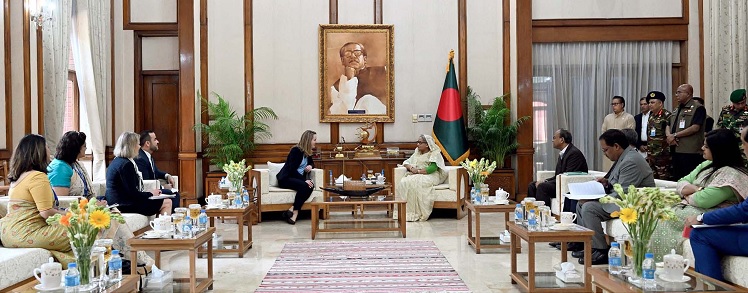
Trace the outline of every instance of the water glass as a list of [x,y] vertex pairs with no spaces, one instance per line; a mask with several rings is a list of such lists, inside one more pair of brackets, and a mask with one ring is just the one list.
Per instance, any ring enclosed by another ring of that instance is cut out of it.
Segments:
[[488,200],[489,192],[490,194],[488,184],[481,184],[481,190],[480,188],[481,198],[481,204],[486,204]]
[[631,239],[629,234],[623,234],[615,237],[616,242],[618,242],[621,250],[621,267],[622,273],[626,274],[630,274],[632,272],[633,254],[633,248]]
[[103,254],[104,260],[108,262],[111,258],[112,252],[113,239],[98,239],[94,241],[94,247],[102,247],[106,249]]
[[[107,262],[105,259],[105,253],[107,252],[107,248],[99,246],[94,246],[91,253],[91,265],[90,280],[93,284],[94,282],[99,284],[99,288],[105,288],[107,284],[108,280],[107,273]],[[111,250],[109,250],[109,255],[111,258]]]
[[552,216],[550,207],[546,206],[541,206],[539,207],[540,213],[541,227],[546,228],[552,226],[554,221],[553,216]]

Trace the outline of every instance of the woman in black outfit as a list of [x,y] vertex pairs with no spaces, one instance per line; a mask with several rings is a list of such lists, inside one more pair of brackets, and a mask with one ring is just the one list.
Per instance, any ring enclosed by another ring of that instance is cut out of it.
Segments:
[[276,176],[279,187],[297,191],[293,206],[282,214],[289,224],[295,224],[299,211],[304,203],[310,196],[314,188],[313,180],[309,179],[310,173],[314,166],[312,155],[312,151],[315,147],[317,137],[316,132],[307,129],[302,135],[299,143],[290,150],[285,163],[283,167]]

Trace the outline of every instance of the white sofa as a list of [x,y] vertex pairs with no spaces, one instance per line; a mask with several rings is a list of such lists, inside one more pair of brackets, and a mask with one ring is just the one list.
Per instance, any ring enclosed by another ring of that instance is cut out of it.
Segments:
[[[434,190],[435,196],[434,208],[453,209],[457,211],[456,216],[457,220],[463,218],[466,214],[465,199],[469,200],[469,179],[467,173],[463,167],[459,166],[447,166],[448,177],[446,181],[439,185],[435,186]],[[394,177],[393,181],[396,185],[405,175],[407,171],[405,167],[396,167],[394,170]],[[393,185],[393,190],[397,196],[397,191]]]
[[[730,282],[744,287],[748,287],[748,276],[745,272],[748,268],[748,257],[733,256],[723,257],[722,264],[724,277]],[[568,191],[568,183],[580,182],[592,180],[596,177],[602,177],[606,173],[597,171],[591,171],[586,175],[570,175],[562,174],[557,176],[557,190],[556,199],[554,199],[554,207],[559,201],[558,208],[562,208],[564,196]],[[625,227],[619,219],[614,219],[606,222],[603,227],[608,236],[613,237],[620,235],[627,234]],[[689,239],[683,243],[683,253],[685,257],[689,259],[689,263],[693,267],[695,263],[695,258],[693,254]],[[656,187],[674,191],[677,186],[677,182],[656,179],[655,182]],[[539,173],[549,171],[539,171],[537,176],[547,176],[542,178],[546,178],[554,173]]]
[[[294,201],[296,191],[277,187],[270,184],[270,173],[269,169],[251,169],[249,180],[254,188],[258,212],[257,215],[258,222],[261,222],[261,218],[262,212],[281,211],[289,210]],[[323,170],[319,169],[312,169],[311,178],[314,183],[315,187],[311,195],[302,207],[302,210],[311,210],[310,202],[319,202],[323,201],[323,194],[320,188],[324,186],[324,181]]]
[[[0,291],[15,284],[24,283],[28,280],[33,279],[32,270],[41,266],[41,264],[46,263],[51,255],[47,250],[40,248],[7,248],[0,245]],[[150,229],[148,217],[138,214],[129,214],[123,214],[127,226],[136,234],[142,233],[143,230]],[[69,196],[60,196],[59,201],[61,207],[68,208],[73,201],[77,200],[77,197]],[[0,197],[0,215],[7,215],[9,197]]]

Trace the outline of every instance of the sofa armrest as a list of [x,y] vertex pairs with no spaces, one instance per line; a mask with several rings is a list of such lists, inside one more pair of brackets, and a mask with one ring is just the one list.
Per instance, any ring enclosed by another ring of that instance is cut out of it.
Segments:
[[267,194],[269,191],[269,169],[251,169],[252,175],[253,180],[257,183],[253,183],[253,187],[259,190],[258,194]]
[[542,171],[536,171],[536,176],[535,181],[539,181],[547,179],[552,177],[555,175],[555,171],[540,170]]
[[321,169],[315,168],[311,170],[310,178],[314,184],[316,190],[322,191],[321,187],[324,187],[324,171]]
[[563,211],[563,207],[565,198],[565,194],[569,192],[568,185],[570,183],[574,183],[585,182],[595,180],[596,176],[590,174],[584,175],[576,175],[558,174],[556,180],[557,184],[556,193],[556,197],[559,203],[559,211]]
[[462,166],[446,166],[446,170],[448,175],[447,182],[450,190],[454,191],[458,190],[459,170],[463,168]]

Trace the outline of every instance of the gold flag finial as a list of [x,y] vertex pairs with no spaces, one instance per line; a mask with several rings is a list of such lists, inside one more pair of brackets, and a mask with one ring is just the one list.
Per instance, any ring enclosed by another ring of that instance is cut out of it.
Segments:
[[446,71],[448,74],[449,70],[449,65],[452,60],[453,60],[454,56],[454,50],[450,50],[449,56],[449,60],[447,65],[446,67]]

